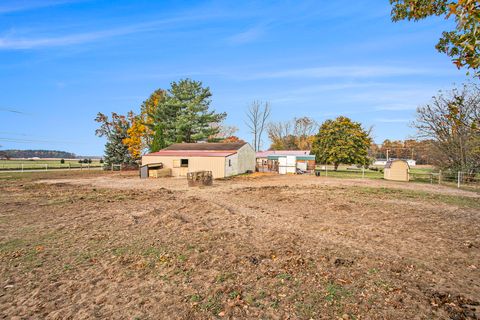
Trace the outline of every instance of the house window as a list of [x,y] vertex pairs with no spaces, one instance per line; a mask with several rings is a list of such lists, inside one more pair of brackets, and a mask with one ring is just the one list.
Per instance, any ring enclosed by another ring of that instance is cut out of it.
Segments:
[[231,159],[228,159],[228,166],[231,167],[232,166],[231,163]]
[[181,167],[188,167],[188,159],[181,159]]

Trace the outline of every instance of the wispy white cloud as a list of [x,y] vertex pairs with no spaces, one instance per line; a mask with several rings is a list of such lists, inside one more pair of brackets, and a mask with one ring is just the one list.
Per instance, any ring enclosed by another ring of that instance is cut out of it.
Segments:
[[249,43],[254,41],[258,39],[264,35],[265,33],[265,27],[261,26],[255,26],[239,33],[235,34],[227,39],[229,44],[238,45]]
[[[292,79],[298,80],[309,79],[345,79],[341,83],[335,82],[301,88],[295,91],[326,91],[357,87],[363,87],[380,86],[384,83],[376,82],[371,82],[378,78],[386,78],[408,76],[431,76],[447,74],[450,71],[440,70],[437,68],[427,68],[399,66],[376,65],[358,66],[319,66],[267,71],[257,71],[262,68],[256,66],[254,70],[251,66],[240,68],[227,68],[221,69],[209,68],[209,70],[189,72],[196,75],[202,75],[213,76],[231,79],[231,80],[246,81],[277,79],[279,80]],[[365,79],[371,79],[366,84]],[[151,75],[157,78],[158,75]]]
[[376,105],[375,110],[380,111],[395,111],[416,110],[417,106],[418,105],[410,104],[387,104],[383,105],[377,106]]
[[14,132],[6,131],[0,131],[0,134],[2,134],[14,136],[28,136],[27,134]]
[[68,4],[78,2],[83,0],[48,0],[44,1],[38,0],[29,0],[31,1],[26,0],[22,1],[17,0],[15,1],[4,1],[0,6],[0,14],[23,11],[31,10],[41,8],[55,6],[64,4]]
[[285,91],[284,91],[277,97],[272,99],[271,102],[276,103],[297,102],[306,100],[310,100],[312,96],[317,96],[320,94],[327,92],[332,92],[344,90],[349,90],[361,88],[366,88],[377,87],[382,85],[382,83],[364,82],[335,82],[331,83],[326,83],[317,85],[305,86]]
[[407,123],[412,121],[414,119],[405,119],[387,118],[378,118],[373,120],[375,121],[373,122],[390,123]]
[[167,21],[161,21],[153,23],[146,23],[133,25],[105,30],[57,36],[34,38],[8,37],[0,38],[0,49],[29,49],[45,47],[65,46],[90,42],[112,37],[131,34],[139,32],[149,31],[163,23],[167,23]]
[[29,49],[41,47],[62,46],[83,43],[96,40],[107,37],[126,33],[121,33],[115,32],[115,29],[110,31],[96,32],[85,33],[65,36],[52,37],[38,38],[0,38],[0,49]]
[[55,35],[43,37],[37,37],[33,36],[27,37],[18,36],[17,34],[0,37],[0,50],[36,49],[34,48],[53,47],[66,46],[86,43],[114,37],[146,32],[156,31],[162,28],[174,27],[179,25],[183,22],[192,21],[198,22],[219,17],[218,15],[203,15],[186,15],[172,18],[155,20],[142,23],[133,24],[125,26],[93,31],[63,35]]
[[59,89],[62,89],[66,87],[68,85],[64,82],[62,81],[58,81],[54,83],[55,87]]
[[252,79],[264,79],[287,78],[346,78],[350,77],[357,78],[365,78],[382,77],[403,76],[439,73],[434,69],[397,66],[369,65],[371,66],[327,66],[293,69],[275,71],[255,73],[245,77]]

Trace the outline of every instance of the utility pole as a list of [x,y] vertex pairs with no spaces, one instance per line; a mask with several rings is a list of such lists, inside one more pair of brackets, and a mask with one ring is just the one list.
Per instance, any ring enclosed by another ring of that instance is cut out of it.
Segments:
[[387,149],[386,152],[386,159],[388,163],[389,157],[389,149]]

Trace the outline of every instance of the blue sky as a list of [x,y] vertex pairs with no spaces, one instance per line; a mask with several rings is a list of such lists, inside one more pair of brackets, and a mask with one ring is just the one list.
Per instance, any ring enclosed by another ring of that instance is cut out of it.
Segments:
[[93,120],[97,112],[126,112],[139,109],[140,104],[157,88],[168,88],[171,81],[187,77],[202,81],[213,93],[212,106],[215,110],[228,113],[227,124],[239,127],[238,136],[251,141],[245,123],[245,110],[253,100],[269,101],[272,106],[272,121],[278,121],[308,115],[319,122],[341,115],[349,116],[368,128],[372,126],[375,141],[410,138],[415,132],[409,126],[418,105],[426,104],[441,89],[447,89],[466,80],[465,71],[456,69],[448,57],[437,52],[434,47],[442,31],[452,27],[450,22],[436,17],[420,22],[391,22],[389,0],[287,1],[177,1],[118,0],[114,1],[62,0],[1,0],[0,6],[0,148],[65,150],[82,155],[102,155],[104,140],[94,135],[96,124]]

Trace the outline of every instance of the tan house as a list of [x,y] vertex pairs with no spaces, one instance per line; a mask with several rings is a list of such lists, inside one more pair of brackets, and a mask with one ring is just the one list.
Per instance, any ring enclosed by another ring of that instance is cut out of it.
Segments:
[[386,163],[386,164],[384,168],[384,179],[388,180],[401,181],[409,181],[409,170],[410,168],[408,163],[404,160],[391,160]]
[[171,169],[172,176],[177,177],[182,176],[186,176],[188,172],[203,171],[212,171],[213,178],[222,178],[240,174],[250,171],[255,172],[255,150],[247,143],[243,142],[241,143],[184,143],[174,144],[157,152],[147,154],[142,157],[142,166],[155,163],[161,163],[163,167]]

